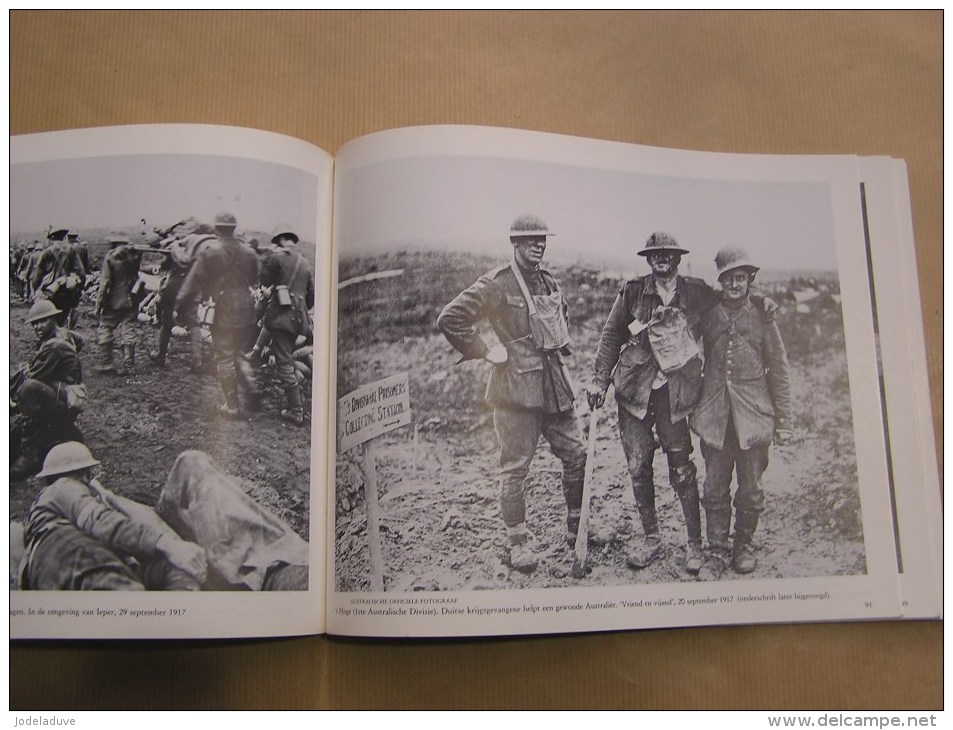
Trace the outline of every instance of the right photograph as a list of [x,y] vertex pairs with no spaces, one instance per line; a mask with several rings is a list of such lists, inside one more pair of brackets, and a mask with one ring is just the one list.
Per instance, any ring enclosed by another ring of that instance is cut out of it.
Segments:
[[[476,156],[395,160],[362,167],[342,175],[346,205],[340,209],[337,398],[399,373],[406,379],[413,419],[337,454],[335,590],[370,591],[374,550],[368,549],[368,522],[377,536],[384,591],[535,588],[862,575],[867,568],[852,398],[834,212],[825,182],[757,181],[622,173],[615,170]],[[371,481],[380,500],[372,518],[365,503]],[[585,571],[579,571],[577,540],[587,543]]]

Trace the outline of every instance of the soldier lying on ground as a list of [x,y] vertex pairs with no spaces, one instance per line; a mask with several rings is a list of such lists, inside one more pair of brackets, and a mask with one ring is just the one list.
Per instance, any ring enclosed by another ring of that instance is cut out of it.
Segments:
[[[201,451],[186,451],[178,456],[154,509],[108,491],[95,479],[95,469],[99,463],[82,443],[70,442],[52,448],[39,475],[49,483],[30,509],[17,582],[20,588],[40,590],[306,590],[308,586],[308,544],[281,521],[251,499]],[[17,552],[17,546],[11,545],[11,557]]]

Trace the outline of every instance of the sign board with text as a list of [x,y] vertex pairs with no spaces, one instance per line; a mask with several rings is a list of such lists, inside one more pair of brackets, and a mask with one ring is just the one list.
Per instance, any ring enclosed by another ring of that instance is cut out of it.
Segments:
[[338,400],[337,417],[337,438],[339,452],[344,452],[375,437],[410,423],[412,417],[409,398],[409,374],[403,373],[360,387]]

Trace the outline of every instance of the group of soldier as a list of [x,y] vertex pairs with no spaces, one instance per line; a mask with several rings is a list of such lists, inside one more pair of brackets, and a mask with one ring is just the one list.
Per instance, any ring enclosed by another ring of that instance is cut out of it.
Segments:
[[287,401],[279,411],[281,420],[298,427],[306,423],[301,391],[292,356],[296,342],[312,338],[310,312],[315,293],[311,264],[297,248],[298,236],[286,227],[275,231],[269,247],[260,253],[236,234],[237,222],[231,213],[221,213],[211,223],[169,235],[149,246],[136,246],[125,234],[110,234],[97,281],[92,274],[87,247],[65,229],[51,232],[47,246],[14,246],[16,292],[32,304],[26,319],[39,340],[32,360],[11,377],[11,397],[16,413],[13,427],[17,456],[11,468],[11,479],[22,479],[38,471],[48,450],[59,442],[84,440],[76,424],[86,398],[80,354],[84,346],[83,338],[74,330],[84,289],[95,290],[96,344],[92,368],[103,375],[123,375],[135,368],[139,306],[148,292],[139,272],[144,251],[161,254],[161,283],[156,297],[159,326],[158,348],[148,354],[158,366],[165,367],[172,329],[177,324],[189,329],[192,371],[207,373],[198,304],[207,303],[205,322],[211,335],[215,371],[224,395],[218,414],[231,418],[247,417],[262,409],[261,394],[251,361],[267,345],[275,358],[276,372]]
[[[753,572],[758,564],[750,543],[765,505],[761,480],[768,463],[769,444],[790,442],[793,432],[787,357],[775,320],[777,305],[771,299],[752,295],[751,286],[759,269],[743,248],[721,248],[715,257],[720,293],[700,279],[677,273],[681,257],[689,253],[672,235],[655,231],[637,253],[646,260],[651,273],[626,282],[620,290],[603,328],[585,397],[592,412],[604,405],[609,383],[614,385],[620,436],[640,520],[641,534],[625,560],[629,568],[641,571],[664,554],[656,510],[653,462],[658,443],[666,456],[670,482],[679,500],[685,524],[684,569],[699,580],[717,580],[730,565],[739,575]],[[552,231],[537,216],[520,216],[510,228],[513,261],[486,273],[442,309],[437,326],[465,359],[484,359],[493,364],[486,391],[499,444],[499,482],[502,518],[508,535],[511,566],[526,573],[536,570],[539,559],[535,536],[527,525],[525,483],[541,435],[562,464],[562,489],[567,509],[567,542],[577,542],[588,455],[575,409],[575,394],[564,360],[570,353],[567,301],[553,275],[540,266]],[[692,431],[698,436],[707,472],[700,495],[693,458]],[[499,342],[490,345],[479,332],[481,323],[488,322]],[[705,514],[707,546],[702,543],[702,506]],[[733,473],[738,477],[733,499],[730,493]],[[729,537],[734,506],[734,534]]]
[[[32,304],[26,319],[38,339],[34,358],[11,377],[13,481],[35,475],[47,483],[32,506],[20,538],[18,587],[35,589],[178,590],[221,589],[300,590],[308,587],[308,547],[286,524],[260,507],[202,453],[188,450],[178,457],[155,510],[108,492],[96,478],[97,461],[76,424],[87,398],[80,355],[85,342],[74,329],[83,290],[94,285],[87,248],[65,230],[51,232],[47,246],[14,246],[10,261],[18,295]],[[246,351],[259,352],[266,342],[275,356],[277,372],[288,403],[280,412],[281,419],[299,427],[305,423],[301,393],[291,355],[298,336],[311,337],[310,309],[314,306],[314,282],[310,262],[297,250],[298,236],[286,227],[275,232],[263,264],[256,250],[235,234],[237,222],[231,213],[221,213],[211,226],[202,225],[156,242],[154,248],[134,246],[126,235],[110,234],[94,295],[97,324],[94,369],[101,374],[125,374],[135,367],[136,334],[133,329],[145,290],[139,267],[145,250],[161,253],[163,278],[158,294],[160,331],[158,348],[149,355],[156,364],[164,368],[171,330],[176,323],[189,328],[192,339],[192,369],[202,373],[198,302],[212,302],[215,314],[209,323],[217,375],[225,398],[218,413],[230,418],[261,410],[261,396]]]

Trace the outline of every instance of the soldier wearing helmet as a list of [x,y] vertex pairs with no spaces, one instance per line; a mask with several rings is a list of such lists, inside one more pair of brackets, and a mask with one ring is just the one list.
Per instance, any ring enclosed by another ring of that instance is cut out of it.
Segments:
[[[287,407],[280,410],[280,418],[292,424],[302,426],[305,420],[302,398],[292,356],[296,339],[300,336],[312,338],[312,329],[309,311],[314,305],[315,291],[314,280],[310,264],[303,254],[297,250],[298,236],[286,226],[280,226],[270,240],[276,248],[266,261],[261,274],[261,284],[268,289],[269,293],[262,321],[263,325],[262,335],[270,337],[270,345],[275,356],[277,373],[286,397]],[[256,343],[253,353],[257,353],[261,346]]]
[[59,229],[48,234],[50,245],[42,250],[31,273],[31,283],[37,296],[50,299],[61,311],[58,323],[76,326],[76,308],[80,302],[87,272],[81,260],[78,249],[67,241],[68,229]]
[[46,480],[47,485],[30,509],[25,535],[27,551],[22,578],[23,587],[36,590],[199,590],[206,577],[207,561],[205,551],[198,545],[181,539],[148,509],[112,494],[95,479],[95,468],[99,463],[83,443],[67,442],[51,448],[38,475]]
[[629,554],[625,562],[631,569],[642,569],[663,554],[655,503],[653,463],[657,437],[668,461],[670,481],[682,508],[688,537],[685,556],[685,569],[696,574],[703,562],[699,497],[695,466],[690,458],[693,448],[686,418],[694,404],[700,388],[701,358],[694,356],[676,368],[661,367],[649,336],[649,328],[664,321],[675,321],[688,331],[688,342],[693,343],[699,314],[714,303],[718,295],[701,279],[679,275],[678,268],[682,256],[689,253],[668,233],[656,232],[650,235],[639,255],[645,258],[651,270],[650,274],[626,282],[617,296],[603,329],[587,398],[591,408],[602,407],[610,381],[614,384],[619,417],[619,429],[643,533],[642,541]]
[[18,455],[11,468],[11,480],[23,479],[36,472],[47,451],[54,445],[63,441],[83,439],[75,423],[83,404],[76,398],[85,397],[83,374],[79,354],[85,342],[77,333],[59,326],[57,321],[62,312],[48,299],[38,299],[32,306],[25,320],[32,328],[38,340],[37,350],[30,363],[20,368],[11,379],[11,398],[15,405],[16,414],[11,435],[11,446]]
[[[486,273],[445,307],[436,322],[451,345],[463,354],[463,359],[486,359],[492,366],[485,397],[494,410],[494,424],[500,447],[499,470],[502,515],[510,543],[510,565],[524,572],[534,571],[538,563],[534,537],[526,523],[525,481],[541,435],[546,439],[562,465],[562,490],[567,508],[567,540],[573,545],[579,525],[587,450],[574,411],[575,394],[562,359],[569,354],[568,307],[554,276],[541,265],[549,237],[554,235],[537,216],[520,216],[510,227],[513,261]],[[488,321],[499,342],[490,346],[478,332],[477,324]]]
[[[210,326],[218,376],[224,395],[224,402],[219,409],[220,414],[233,418],[238,416],[240,404],[248,413],[260,410],[260,395],[250,363],[244,353],[254,343],[255,307],[252,289],[258,285],[260,265],[258,257],[252,249],[235,235],[237,221],[231,213],[219,213],[213,221],[216,239],[203,245],[183,284],[176,301],[175,314],[178,321],[187,323],[199,299],[210,298],[214,300],[214,318]],[[239,393],[244,402],[240,403]]]
[[[97,341],[98,351],[94,369],[100,373],[124,375],[134,368],[136,343],[135,323],[138,307],[145,292],[139,277],[141,253],[133,247],[127,236],[119,233],[114,233],[109,236],[110,249],[103,261],[101,272],[101,280],[96,299],[95,310],[98,316]],[[114,364],[114,347],[118,332],[121,359],[118,369]]]
[[[729,562],[737,573],[746,574],[756,570],[757,562],[751,548],[751,541],[765,504],[761,478],[767,466],[769,446],[772,440],[780,444],[790,441],[793,429],[787,356],[776,322],[766,317],[751,300],[750,287],[759,269],[744,249],[732,247],[719,250],[715,258],[722,293],[720,301],[703,315],[701,321],[705,357],[703,393],[690,420],[691,429],[699,436],[706,467],[704,494],[708,555],[698,579],[717,580]],[[733,473],[737,474],[737,488],[733,500],[735,516],[733,545],[728,540],[732,507],[730,488]]]

